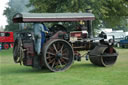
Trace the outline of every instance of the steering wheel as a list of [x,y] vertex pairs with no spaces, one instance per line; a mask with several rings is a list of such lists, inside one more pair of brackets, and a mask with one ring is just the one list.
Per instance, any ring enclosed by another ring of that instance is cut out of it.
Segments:
[[55,24],[50,28],[50,32],[51,31],[55,33],[59,31],[67,32],[67,30],[63,25]]

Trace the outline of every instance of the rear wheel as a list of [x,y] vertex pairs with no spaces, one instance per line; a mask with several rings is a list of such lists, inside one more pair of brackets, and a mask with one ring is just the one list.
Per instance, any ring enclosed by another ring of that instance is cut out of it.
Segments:
[[21,39],[19,39],[15,41],[13,51],[13,58],[15,63],[21,63],[23,59],[24,55],[23,48],[22,47],[22,43]]
[[64,71],[70,67],[72,63],[74,58],[73,57],[73,50],[69,43],[68,42],[64,40],[57,39],[52,41],[46,45],[45,46],[43,52],[43,58],[45,65],[49,70],[54,72],[59,71]]
[[9,44],[8,43],[4,43],[3,46],[4,49],[9,49]]

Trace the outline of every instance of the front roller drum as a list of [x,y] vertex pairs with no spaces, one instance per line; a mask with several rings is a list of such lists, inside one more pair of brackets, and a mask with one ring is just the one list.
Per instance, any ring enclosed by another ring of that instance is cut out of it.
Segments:
[[115,49],[111,46],[110,47],[105,45],[100,45],[102,46],[97,46],[92,50],[90,51],[89,58],[91,62],[95,65],[102,66],[107,67],[105,66],[110,66],[114,64],[116,62],[118,54],[117,53]]
[[55,39],[55,40],[50,41],[47,43],[45,45],[43,49],[43,61],[45,66],[51,71],[55,72],[60,71],[64,71],[69,68],[72,64],[74,59],[73,52],[73,50],[71,46],[67,41],[59,39]]

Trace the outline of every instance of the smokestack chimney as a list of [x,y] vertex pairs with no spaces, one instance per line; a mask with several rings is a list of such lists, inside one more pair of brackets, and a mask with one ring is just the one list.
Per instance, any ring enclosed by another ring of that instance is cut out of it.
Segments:
[[86,9],[86,13],[92,13],[92,10],[90,9]]

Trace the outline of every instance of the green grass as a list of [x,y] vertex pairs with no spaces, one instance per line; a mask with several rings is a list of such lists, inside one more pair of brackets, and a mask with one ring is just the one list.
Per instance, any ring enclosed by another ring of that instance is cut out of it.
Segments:
[[29,67],[23,66],[18,65],[20,64],[16,64],[13,62],[12,53],[12,49],[0,51],[0,85],[128,85],[128,49],[121,49],[121,48],[116,50],[119,52],[119,56],[117,61],[116,64],[110,67],[99,67],[94,65],[89,62],[91,61],[86,61],[83,58],[81,62],[74,62],[74,63],[71,68],[64,72],[48,72],[50,71],[46,69],[40,70]]

